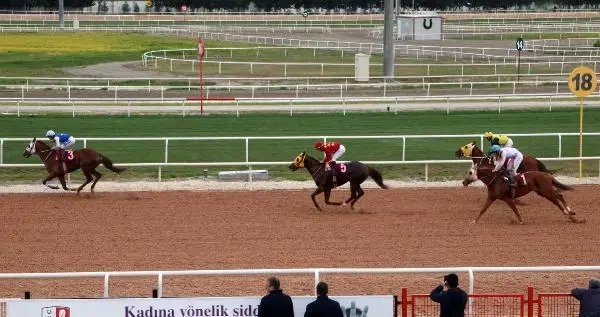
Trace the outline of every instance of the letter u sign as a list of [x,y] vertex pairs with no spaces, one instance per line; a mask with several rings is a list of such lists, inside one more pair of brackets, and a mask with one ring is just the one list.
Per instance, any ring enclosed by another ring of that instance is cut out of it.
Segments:
[[426,17],[423,21],[423,27],[426,29],[431,29],[433,22],[432,23],[432,18],[429,18],[429,24],[427,24],[427,20]]

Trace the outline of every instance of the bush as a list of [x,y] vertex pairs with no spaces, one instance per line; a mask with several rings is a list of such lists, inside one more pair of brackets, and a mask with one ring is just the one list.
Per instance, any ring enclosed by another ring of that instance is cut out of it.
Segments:
[[140,12],[140,8],[138,4],[136,3],[134,3],[134,12],[138,13]]
[[600,40],[596,40],[593,45],[593,47],[600,48]]

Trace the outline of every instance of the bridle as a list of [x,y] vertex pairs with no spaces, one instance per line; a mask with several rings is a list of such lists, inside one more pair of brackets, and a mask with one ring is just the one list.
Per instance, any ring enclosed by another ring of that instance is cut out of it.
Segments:
[[45,159],[43,160],[44,164],[51,156],[53,151],[51,150],[53,149],[41,150],[38,151],[36,146],[37,142],[37,141],[35,142],[31,142],[33,143],[31,149],[30,148],[30,153],[31,155],[31,150],[33,150],[41,157],[43,153],[48,152],[49,152]]
[[[488,186],[492,184],[497,176],[496,173],[492,172],[492,173],[483,177],[479,177],[479,175],[476,177],[486,185]],[[475,164],[475,169],[476,171],[480,169],[493,169],[492,167],[488,168],[486,168],[480,167],[481,163],[482,163],[484,158],[490,159],[486,156],[480,158],[479,162]],[[487,184],[484,180],[490,177],[493,176],[493,178]]]

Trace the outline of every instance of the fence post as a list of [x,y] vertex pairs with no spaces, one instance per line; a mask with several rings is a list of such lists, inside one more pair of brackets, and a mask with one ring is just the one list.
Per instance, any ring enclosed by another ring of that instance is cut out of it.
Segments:
[[558,157],[561,158],[562,156],[562,136],[559,132],[558,137],[558,143],[559,141],[558,148]]
[[315,296],[317,296],[316,289],[316,287],[320,280],[320,273],[318,269],[315,269],[314,276],[314,287],[313,289],[315,293]]
[[[469,278],[469,295],[472,295],[474,292],[474,273],[472,269],[470,269],[468,270]],[[469,316],[472,316],[472,306],[473,306],[472,302],[472,298],[473,297],[469,296],[468,310]]]
[[534,292],[533,287],[529,286],[527,289],[527,301],[526,299],[527,305],[527,316],[529,317],[533,317],[534,315],[534,301],[535,303],[534,296]]
[[20,105],[21,101],[17,101],[17,115],[20,119]]
[[401,317],[408,317],[408,289],[404,287],[401,291]]
[[167,163],[168,161],[168,150],[169,140],[167,137],[165,140],[165,144],[164,159],[164,163]]
[[109,274],[107,273],[105,273],[104,280],[104,298],[108,298],[109,296]]
[[162,297],[163,291],[163,275],[162,273],[158,273],[157,290],[157,297],[160,298]]
[[402,161],[403,161],[407,160],[405,159],[406,147],[406,137],[404,136],[402,136],[403,143],[402,148]]
[[428,163],[425,163],[425,182],[428,183]]
[[249,160],[249,139],[247,136],[245,139],[245,160],[247,164]]
[[0,164],[3,164],[3,151],[4,139],[0,139]]
[[158,182],[161,182],[162,180],[162,168],[160,165],[158,168]]

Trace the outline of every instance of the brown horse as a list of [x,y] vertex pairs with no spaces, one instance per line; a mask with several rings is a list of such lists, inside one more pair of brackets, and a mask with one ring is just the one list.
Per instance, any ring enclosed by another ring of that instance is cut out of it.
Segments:
[[[345,205],[351,202],[351,208],[354,209],[354,204],[364,195],[364,191],[360,186],[369,176],[383,189],[389,188],[383,182],[382,176],[380,172],[360,162],[354,161],[347,163],[337,163],[337,183],[333,183],[332,173],[325,168],[325,164],[320,162],[318,159],[311,157],[302,151],[289,166],[293,172],[303,167],[307,169],[318,187],[311,195],[311,199],[319,211],[322,211],[315,198],[319,193],[324,193],[325,199],[325,203],[329,205]],[[332,189],[346,183],[350,181],[351,197],[343,203],[330,201],[330,194]]]
[[115,173],[120,173],[126,169],[114,167],[112,161],[105,156],[91,149],[86,148],[73,151],[66,151],[65,160],[61,162],[61,155],[60,151],[54,151],[45,143],[34,138],[24,150],[23,156],[28,157],[34,154],[38,155],[48,171],[48,175],[44,178],[42,183],[46,186],[53,189],[58,189],[58,186],[47,184],[48,181],[58,177],[64,190],[74,190],[68,188],[65,181],[65,175],[81,168],[87,180],[77,189],[77,195],[88,184],[93,181],[91,188],[92,194],[96,184],[103,175],[95,169],[101,164]]
[[[523,154],[523,160],[518,168],[518,172],[538,171],[545,172],[550,174],[554,174],[554,170],[548,170],[542,162],[538,160],[532,156]],[[455,153],[456,157],[472,157],[473,163],[477,164],[480,159],[486,157],[482,150],[477,146],[475,141],[474,141],[459,148]]]
[[[523,220],[516,207],[515,202],[506,178],[502,175],[502,171],[493,172],[494,166],[489,158],[483,158],[471,167],[463,181],[463,185],[467,186],[471,183],[480,180],[485,184],[488,190],[488,196],[486,202],[477,217],[472,223],[476,223],[494,201],[500,199],[507,203],[511,208],[518,219],[519,223],[524,224]],[[529,171],[516,176],[517,186],[515,189],[514,197],[518,197],[526,195],[532,191],[547,199],[557,206],[572,222],[581,223],[586,221],[575,219],[575,214],[568,205],[565,200],[562,193],[556,190],[555,187],[564,190],[572,190],[573,188],[561,183],[548,173],[537,171]]]

